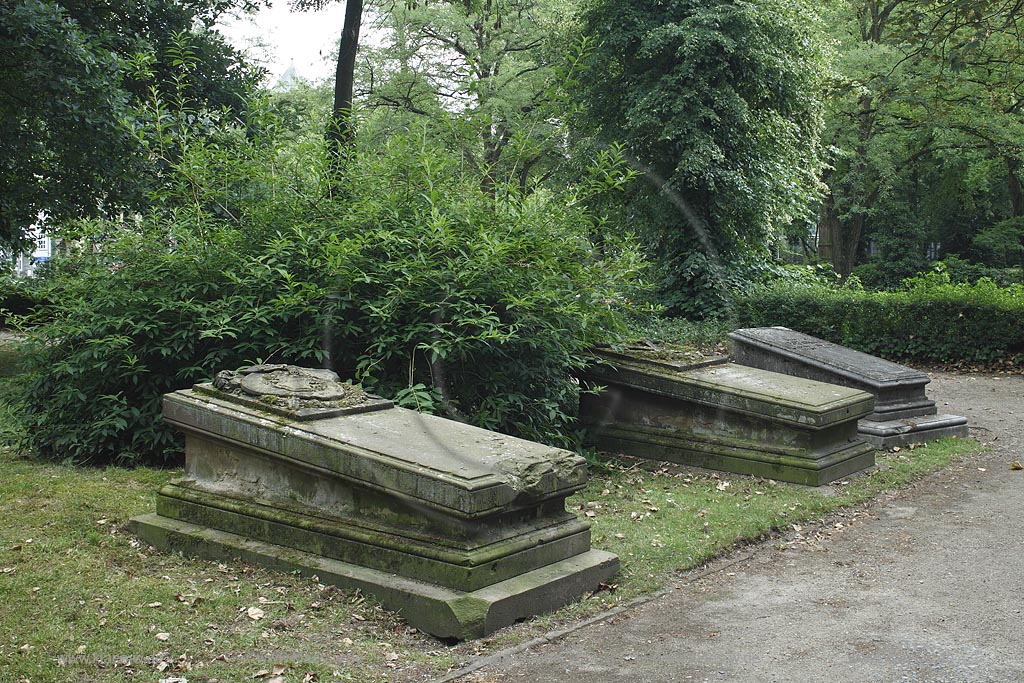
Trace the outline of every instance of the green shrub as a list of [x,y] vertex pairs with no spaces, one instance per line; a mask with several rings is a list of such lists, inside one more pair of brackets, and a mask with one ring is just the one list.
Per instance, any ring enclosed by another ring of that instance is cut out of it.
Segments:
[[29,314],[35,307],[38,295],[32,281],[11,276],[0,276],[0,328],[8,327],[11,316],[23,316]]
[[451,415],[483,426],[562,445],[572,442],[578,387],[570,378],[589,345],[618,331],[641,265],[631,247],[606,240],[599,254],[587,237],[594,224],[577,197],[548,194],[485,193],[455,155],[416,132],[392,138],[376,153],[349,161],[341,200],[330,196],[274,151],[242,147],[247,156],[240,162],[216,145],[186,150],[181,169],[183,189],[194,197],[190,206],[177,197],[131,224],[93,223],[79,227],[79,242],[103,233],[103,251],[87,250],[56,265],[47,290],[49,301],[30,337],[31,382],[21,405],[33,448],[47,458],[81,461],[160,461],[175,457],[180,444],[159,418],[160,395],[211,377],[216,371],[261,361],[327,366],[407,405]]
[[979,232],[972,241],[973,248],[984,258],[985,262],[1000,267],[1024,267],[1024,217],[1018,217],[999,222]]
[[[1021,267],[995,267],[970,261],[953,254],[949,254],[939,261],[933,262],[925,272],[944,272],[948,274],[952,283],[957,284],[962,283],[973,284],[984,278],[990,279],[1001,287],[1024,282]],[[856,266],[852,272],[866,289],[878,291],[899,289],[907,278],[922,275],[920,266],[911,268],[907,263],[875,260]]]
[[738,327],[780,325],[883,357],[930,362],[985,361],[1019,359],[1024,350],[1024,287],[1018,285],[1003,289],[985,278],[975,284],[953,283],[946,273],[931,273],[906,281],[903,291],[868,292],[858,287],[856,281],[842,288],[808,284],[779,283],[758,288],[736,300],[735,323]]

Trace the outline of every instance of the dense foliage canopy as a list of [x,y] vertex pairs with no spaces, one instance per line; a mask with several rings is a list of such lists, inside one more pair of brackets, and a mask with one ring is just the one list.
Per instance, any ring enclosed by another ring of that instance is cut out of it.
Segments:
[[143,3],[120,0],[99,3],[74,0],[9,0],[0,11],[0,246],[17,244],[42,212],[53,222],[140,205],[152,169],[143,144],[151,119],[140,120],[140,108],[156,99],[182,98],[210,111],[244,109],[249,88],[257,75],[212,26],[229,4],[204,0],[161,0]]
[[[429,0],[351,3],[347,27],[369,22],[379,37],[352,61],[353,35],[342,46],[337,88],[304,84],[283,91],[258,88],[254,72],[213,28],[220,13],[249,3],[214,0],[85,3],[74,0],[11,0],[0,17],[0,243],[16,243],[42,211],[63,246],[40,280],[14,288],[30,335],[33,376],[21,407],[35,451],[52,458],[102,462],[173,458],[177,442],[159,420],[159,396],[223,370],[263,359],[326,366],[410,407],[561,445],[575,443],[578,385],[572,378],[592,342],[618,339],[632,317],[657,309],[694,318],[780,313],[856,339],[873,314],[904,331],[920,313],[937,336],[961,317],[990,318],[992,331],[1019,328],[1020,291],[996,287],[1020,279],[1024,257],[1024,47],[1017,4],[1000,0],[850,0],[822,5],[801,0]],[[888,339],[896,353],[946,359],[970,334],[949,346]],[[902,279],[926,268],[941,271],[898,295],[876,297],[858,287],[898,287]],[[988,345],[978,358],[1016,352]],[[294,7],[319,6],[328,0],[294,0]]]

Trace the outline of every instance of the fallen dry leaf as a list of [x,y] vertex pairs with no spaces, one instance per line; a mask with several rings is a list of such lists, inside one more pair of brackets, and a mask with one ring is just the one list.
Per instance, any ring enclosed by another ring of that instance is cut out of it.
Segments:
[[165,632],[159,632],[161,633],[156,633],[154,637],[158,640],[162,641],[166,641],[170,638],[170,634]]
[[251,607],[246,610],[247,616],[254,621],[257,621],[261,619],[265,616],[265,611],[257,607]]
[[304,676],[301,683],[314,683],[320,679],[317,674],[313,672],[307,672]]
[[1009,469],[1012,470],[1024,470],[1024,466],[1020,460],[1015,460],[1010,464]]
[[287,666],[283,664],[274,664],[271,671],[271,675],[278,676],[284,674],[287,668]]
[[162,602],[151,602],[146,605],[147,608],[158,608],[162,606]]

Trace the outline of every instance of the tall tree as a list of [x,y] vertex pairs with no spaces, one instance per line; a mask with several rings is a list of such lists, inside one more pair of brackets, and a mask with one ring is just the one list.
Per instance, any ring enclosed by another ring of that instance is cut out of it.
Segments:
[[723,280],[715,275],[717,259],[728,258],[743,247],[762,248],[790,224],[805,222],[816,195],[819,154],[821,73],[826,69],[826,53],[818,38],[814,3],[773,0],[733,1],[589,0],[583,15],[584,31],[597,42],[582,93],[599,141],[623,141],[651,182],[636,189],[622,219],[646,224],[651,245],[662,265],[662,298],[675,312],[708,316],[722,301]]
[[481,177],[484,190],[492,192],[499,181],[514,180],[524,191],[550,171],[559,119],[565,115],[562,85],[572,65],[566,65],[566,46],[562,41],[575,3],[551,0],[467,0],[409,1],[395,3],[377,16],[377,25],[384,37],[381,45],[368,51],[362,69],[363,94],[368,107],[379,110],[385,108],[435,120]]
[[909,0],[856,0],[835,5],[831,19],[840,45],[839,78],[832,86],[828,114],[829,170],[823,177],[828,189],[822,208],[819,229],[820,254],[842,274],[849,273],[862,255],[868,238],[890,245],[890,257],[908,261],[908,268],[925,260],[927,242],[943,241],[947,248],[966,248],[974,231],[1002,218],[1022,215],[1021,165],[1024,160],[1024,48],[1020,2],[1008,0],[913,2]]
[[[0,244],[17,245],[42,211],[55,221],[139,204],[146,176],[146,159],[133,128],[142,101],[153,96],[186,98],[205,107],[242,109],[246,91],[257,75],[211,26],[231,4],[202,0],[137,2],[118,0],[96,3],[79,0],[12,0],[0,13]],[[181,79],[183,69],[193,70]]]
[[[338,58],[336,63],[333,108],[326,135],[330,145],[330,149],[336,160],[344,156],[351,147],[354,132],[353,119],[355,68],[363,15],[363,0],[346,0],[346,10],[340,37]],[[321,9],[333,0],[291,0],[292,8],[301,11]]]

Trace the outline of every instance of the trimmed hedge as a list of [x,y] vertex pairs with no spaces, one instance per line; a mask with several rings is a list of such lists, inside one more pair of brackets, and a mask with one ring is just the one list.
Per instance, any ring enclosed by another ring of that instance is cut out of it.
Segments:
[[736,298],[734,311],[737,327],[783,326],[885,358],[930,362],[982,362],[1001,361],[1024,364],[1024,286],[1000,287],[985,278],[975,284],[952,283],[946,273],[933,273],[906,281],[901,291],[870,292],[855,288],[834,288],[817,284],[781,282],[757,288]]

